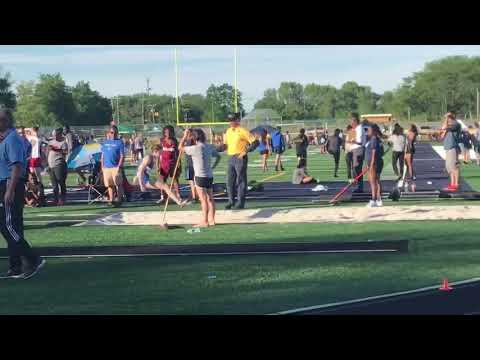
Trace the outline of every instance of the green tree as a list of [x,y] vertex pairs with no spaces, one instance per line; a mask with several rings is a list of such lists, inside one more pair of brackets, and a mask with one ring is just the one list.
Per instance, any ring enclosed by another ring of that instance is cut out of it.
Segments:
[[277,91],[276,89],[268,89],[264,91],[263,98],[262,98],[255,103],[254,108],[257,109],[272,109],[278,112],[279,113],[281,113],[284,107],[284,105],[280,102]]
[[[235,96],[235,92],[234,87],[226,83],[216,87],[213,83],[207,90],[206,95],[206,99],[208,110],[208,117],[211,117],[212,110],[211,109],[213,106],[213,114],[216,121],[223,121],[227,118],[228,114],[235,112],[234,100]],[[242,101],[242,95],[240,91],[237,91],[237,97],[238,111],[242,113],[244,112]]]
[[11,77],[10,73],[2,73],[0,67],[0,107],[4,107],[12,109],[16,108],[16,98],[15,94],[12,89],[12,84]]
[[96,91],[91,90],[89,82],[80,81],[71,90],[73,102],[75,106],[75,119],[71,122],[76,125],[107,125],[112,118],[112,108],[110,100],[102,96]]

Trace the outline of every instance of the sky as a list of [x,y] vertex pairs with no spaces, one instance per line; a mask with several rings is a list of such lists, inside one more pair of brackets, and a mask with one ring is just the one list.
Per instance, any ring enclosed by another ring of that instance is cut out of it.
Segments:
[[16,85],[22,81],[34,80],[42,73],[60,73],[68,85],[73,85],[82,80],[89,81],[93,89],[108,97],[138,93],[146,90],[146,77],[150,78],[151,92],[159,94],[175,94],[174,49],[177,48],[179,93],[204,93],[210,84],[220,85],[225,82],[234,83],[234,49],[237,48],[238,62],[237,72],[238,88],[243,92],[243,102],[247,111],[252,109],[254,104],[267,88],[277,88],[282,81],[295,81],[303,84],[314,83],[339,87],[346,81],[355,81],[359,84],[369,86],[378,94],[396,88],[404,78],[422,69],[426,62],[453,55],[480,56],[480,46],[419,45],[411,46],[356,45],[280,46],[276,45],[252,46],[212,46],[208,45],[180,46],[101,45],[11,46],[0,45],[0,70],[10,72]]

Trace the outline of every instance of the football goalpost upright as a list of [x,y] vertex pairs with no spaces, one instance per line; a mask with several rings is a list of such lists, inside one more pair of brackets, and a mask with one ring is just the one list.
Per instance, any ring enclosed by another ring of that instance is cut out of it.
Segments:
[[[180,108],[179,85],[179,80],[178,53],[176,47],[174,50],[174,62],[175,84],[175,91],[176,113],[176,122],[177,126],[206,126],[221,125],[225,125],[230,124],[226,121],[222,121],[194,122],[189,122],[181,121],[180,117]],[[238,64],[237,57],[237,50],[238,49],[234,48],[234,98],[232,99],[235,112],[238,113],[238,89],[237,78],[238,80],[237,71]]]

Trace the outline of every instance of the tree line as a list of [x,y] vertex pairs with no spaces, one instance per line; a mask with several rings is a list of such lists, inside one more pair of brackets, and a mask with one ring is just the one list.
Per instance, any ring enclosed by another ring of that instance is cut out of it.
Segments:
[[[477,107],[477,90],[480,86],[480,57],[452,56],[427,63],[423,69],[402,80],[398,87],[378,95],[368,86],[360,85],[353,81],[346,82],[339,89],[333,86],[312,83],[304,85],[294,82],[282,82],[278,88],[265,90],[263,97],[255,103],[254,109],[269,108],[276,110],[285,119],[334,119],[347,117],[349,112],[372,113],[392,113],[398,119],[407,119],[436,120],[449,109],[470,118],[476,117]],[[67,86],[60,74],[42,74],[34,81],[18,83],[14,92],[11,75],[0,71],[0,105],[15,109],[16,121],[25,126],[38,125],[42,126],[71,125],[91,126],[108,124],[111,119],[119,117],[121,122],[134,124],[151,123],[163,124],[176,122],[176,105],[174,96],[141,93],[130,95],[123,95],[110,99],[93,90],[88,82],[80,81],[74,86]],[[218,85],[211,84],[204,94],[181,94],[179,104],[180,120],[188,122],[224,121],[229,113],[234,112],[235,89],[229,83]],[[237,97],[238,110],[243,113],[242,93],[238,90]]]
[[347,117],[349,112],[354,111],[361,113],[392,113],[397,119],[406,118],[429,120],[436,120],[448,110],[472,118],[476,117],[477,107],[477,91],[480,87],[480,57],[453,56],[440,59],[426,64],[423,69],[402,80],[401,84],[394,90],[378,94],[372,91],[370,87],[360,85],[353,81],[346,82],[338,89],[330,85],[320,85],[312,83],[305,85],[293,82],[282,82],[278,89],[266,89],[263,96],[255,105],[255,109],[266,108],[271,108],[275,110],[285,119],[320,119],[343,118]]

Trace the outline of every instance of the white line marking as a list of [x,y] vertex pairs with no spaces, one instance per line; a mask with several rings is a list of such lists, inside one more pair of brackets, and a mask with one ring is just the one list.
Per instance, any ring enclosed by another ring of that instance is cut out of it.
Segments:
[[[149,253],[141,254],[98,254],[60,255],[41,255],[45,258],[63,258],[108,257],[136,257],[159,256],[204,256],[227,255],[262,255],[285,254],[298,254],[321,253],[354,253],[377,252],[398,252],[398,250],[392,249],[373,249],[371,250],[329,250],[307,251],[281,251],[245,252],[221,252],[217,253],[213,252],[197,253],[174,253],[170,254],[166,253],[162,254],[147,254]],[[6,259],[9,257],[1,256],[2,259]]]
[[[359,303],[367,301],[383,299],[397,296],[413,294],[427,291],[439,289],[441,285],[437,284],[432,286],[411,290],[400,292],[391,293],[382,295],[363,298],[345,301],[307,307],[293,309],[270,314],[268,315],[282,315],[293,314],[312,310],[325,309],[332,307]],[[456,286],[480,281],[480,278],[474,278],[466,280],[451,283],[449,285]]]

